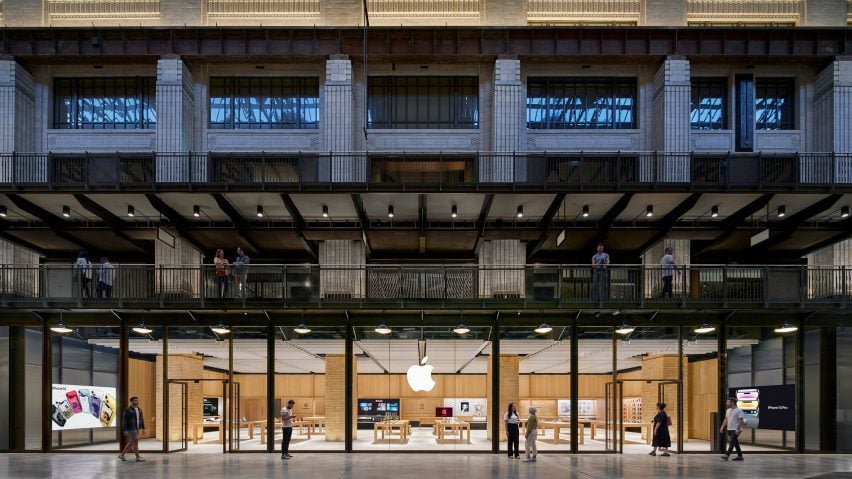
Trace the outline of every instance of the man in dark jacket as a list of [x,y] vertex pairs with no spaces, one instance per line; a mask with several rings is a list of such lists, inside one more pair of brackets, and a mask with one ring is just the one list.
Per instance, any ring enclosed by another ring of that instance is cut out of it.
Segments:
[[138,406],[138,397],[130,397],[130,406],[124,411],[121,424],[123,434],[127,439],[126,445],[119,456],[119,460],[126,461],[125,454],[129,451],[135,452],[136,462],[144,462],[145,460],[140,457],[138,442],[138,432],[145,429],[144,418],[142,411]]

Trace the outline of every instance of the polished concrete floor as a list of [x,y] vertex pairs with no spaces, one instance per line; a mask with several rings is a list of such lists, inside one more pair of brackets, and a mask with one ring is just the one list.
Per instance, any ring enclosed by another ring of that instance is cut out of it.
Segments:
[[436,478],[459,477],[474,479],[495,477],[506,478],[556,477],[565,478],[608,478],[612,477],[649,478],[674,477],[697,478],[806,478],[815,477],[852,478],[852,455],[750,455],[742,462],[724,462],[716,455],[676,455],[669,457],[598,455],[574,456],[558,454],[540,455],[536,463],[524,463],[501,455],[479,454],[297,454],[290,461],[282,461],[274,454],[146,454],[147,463],[120,462],[114,454],[99,454],[75,452],[59,454],[0,454],[0,478],[81,478],[85,477],[122,478],[195,478],[216,479],[228,477],[275,478],[285,477],[314,478],[387,478],[397,479],[422,478],[426,474]]

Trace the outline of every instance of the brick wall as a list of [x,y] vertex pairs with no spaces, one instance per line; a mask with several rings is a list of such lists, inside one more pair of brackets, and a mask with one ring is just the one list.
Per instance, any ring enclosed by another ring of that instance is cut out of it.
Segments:
[[[514,402],[518,408],[519,416],[524,417],[528,415],[525,411],[521,411],[520,406],[520,390],[519,357],[515,355],[500,355],[499,378],[500,391],[498,399],[493,397],[490,385],[492,384],[492,373],[491,360],[488,361],[487,378],[486,384],[488,385],[487,406],[487,411],[493,411],[495,406],[501,413],[501,417],[505,412],[509,403]],[[505,441],[505,427],[502,418],[496,426],[501,441]],[[487,437],[491,441],[495,425],[489,419],[487,430]]]
[[[177,379],[199,379],[203,377],[203,359],[196,355],[169,355],[167,377]],[[169,441],[180,441],[182,433],[182,406],[180,394],[180,386],[171,384],[169,390]],[[187,420],[190,427],[189,431],[191,436],[193,425],[203,422],[202,389],[202,383],[189,382],[188,387],[188,399]],[[159,354],[156,359],[156,404],[163,404],[163,357]],[[157,440],[163,441],[163,415],[157,415],[155,425],[157,433]]]
[[[345,440],[345,410],[344,406],[345,400],[345,355],[327,355],[325,359],[325,371],[326,441],[340,442]],[[355,439],[357,427],[357,379],[352,386],[353,405],[352,418],[353,441]],[[357,362],[353,360],[353,378],[357,378]]]
[[[678,376],[678,360],[677,355],[654,355],[643,359],[641,374],[643,379],[655,380],[666,379],[676,380]],[[688,432],[689,417],[688,412],[688,400],[679,405],[677,398],[677,384],[664,385],[664,399],[667,405],[666,412],[671,418],[673,425],[669,429],[673,444],[677,439],[677,430],[678,408],[683,406],[684,431]],[[659,382],[641,382],[642,416],[642,422],[652,422],[656,412],[656,405],[659,395]],[[683,364],[683,398],[689,398],[688,383],[688,369],[687,358],[682,358]],[[685,434],[685,442],[689,434]]]

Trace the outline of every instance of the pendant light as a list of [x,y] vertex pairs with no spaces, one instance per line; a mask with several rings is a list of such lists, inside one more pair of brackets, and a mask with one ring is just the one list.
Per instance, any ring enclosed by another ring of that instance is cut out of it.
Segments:
[[542,323],[533,331],[539,334],[546,334],[552,331],[553,328],[551,327],[546,323]]
[[303,334],[302,335],[310,333],[312,330],[308,327],[307,327],[305,323],[300,323],[299,325],[294,328],[294,331],[299,334]]
[[798,327],[789,323],[788,321],[785,321],[783,325],[779,327],[774,330],[776,333],[783,334],[790,333],[794,332],[798,330]]
[[382,323],[373,330],[378,334],[387,335],[389,334],[393,331],[384,323]]
[[714,332],[716,328],[712,326],[705,322],[699,327],[693,330],[697,334],[705,334],[709,333]]

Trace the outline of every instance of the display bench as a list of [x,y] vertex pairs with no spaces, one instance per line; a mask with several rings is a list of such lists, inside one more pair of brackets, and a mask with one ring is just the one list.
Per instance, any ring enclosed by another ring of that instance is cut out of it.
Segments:
[[433,428],[433,435],[437,435],[437,442],[440,444],[446,444],[447,430],[451,436],[457,434],[460,440],[464,441],[464,433],[466,430],[466,443],[471,445],[471,427],[470,423],[452,419],[441,418],[435,421]]
[[394,435],[394,431],[398,430],[399,443],[405,444],[411,433],[411,425],[410,421],[404,420],[388,420],[386,421],[376,422],[373,427],[374,443],[379,442],[379,433],[381,433],[381,440],[383,441],[387,438],[391,439]]

